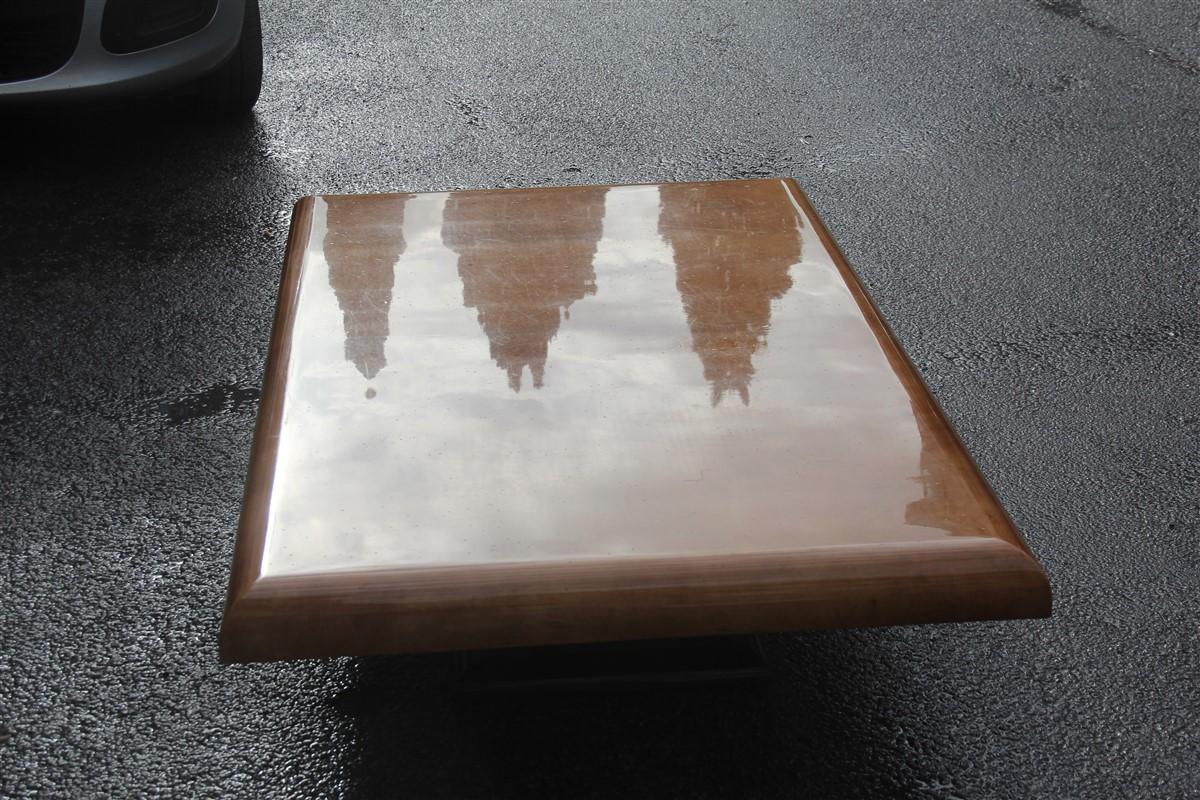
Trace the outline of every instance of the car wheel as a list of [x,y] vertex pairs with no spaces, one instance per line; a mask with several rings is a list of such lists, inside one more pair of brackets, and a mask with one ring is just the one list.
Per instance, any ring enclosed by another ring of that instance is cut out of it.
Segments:
[[258,0],[246,0],[242,31],[239,43],[229,58],[213,72],[201,78],[197,85],[196,108],[201,113],[224,116],[246,113],[253,107],[259,96],[262,77],[262,44],[261,25]]

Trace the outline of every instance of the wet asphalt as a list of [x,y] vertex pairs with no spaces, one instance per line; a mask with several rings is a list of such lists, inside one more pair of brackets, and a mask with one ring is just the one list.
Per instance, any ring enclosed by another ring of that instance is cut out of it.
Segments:
[[[1184,0],[1001,2],[393,3],[262,0],[268,55],[265,91],[253,120],[209,125],[148,109],[4,120],[0,213],[0,792],[5,797],[644,797],[1179,798],[1200,796],[1200,464],[1200,321],[1200,8]],[[1056,605],[1051,620],[778,635],[763,642],[774,676],[762,685],[665,689],[639,693],[473,697],[456,692],[448,657],[347,659],[232,668],[217,665],[216,639],[290,207],[303,194],[752,177],[796,176],[820,211],[1051,577]]]

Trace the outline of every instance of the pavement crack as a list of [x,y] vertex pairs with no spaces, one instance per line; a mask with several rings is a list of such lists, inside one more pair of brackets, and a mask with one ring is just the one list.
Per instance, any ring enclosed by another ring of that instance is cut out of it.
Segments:
[[1138,35],[1121,29],[1092,15],[1081,0],[1032,0],[1041,8],[1064,18],[1076,20],[1087,28],[1105,37],[1110,38],[1132,47],[1140,53],[1154,61],[1161,63],[1191,75],[1200,75],[1200,63],[1174,52],[1153,46]]

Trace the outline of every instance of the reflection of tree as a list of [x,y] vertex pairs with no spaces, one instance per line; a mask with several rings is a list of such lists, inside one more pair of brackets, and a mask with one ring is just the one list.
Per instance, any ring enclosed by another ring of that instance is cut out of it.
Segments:
[[478,321],[489,340],[491,357],[507,373],[509,386],[519,393],[524,369],[529,368],[535,389],[542,386],[549,344],[572,303],[596,292],[593,258],[602,230],[606,188],[584,187],[552,191],[512,191],[451,194],[445,207],[442,236],[445,245],[459,254],[458,270],[463,283],[463,305],[477,309]]
[[345,336],[345,357],[368,379],[373,378],[386,364],[384,345],[389,333],[389,311],[394,283],[394,266],[406,247],[402,229],[405,205],[411,195],[373,196],[327,196],[327,231],[323,242],[324,255],[329,267],[329,280],[342,313]]
[[932,469],[929,447],[926,445],[927,437],[922,429],[922,448],[920,458],[920,475],[913,479],[922,486],[922,498],[907,504],[905,511],[905,523],[911,525],[934,528],[947,528],[948,513],[953,512],[953,504],[945,491],[946,487],[936,471]]
[[702,362],[705,377],[712,385],[712,404],[716,406],[727,392],[735,392],[745,405],[749,403],[749,385],[754,373],[752,357],[765,344],[770,325],[771,301],[784,295],[792,285],[788,270],[801,259],[800,217],[793,211],[782,184],[748,181],[660,186],[661,210],[659,220],[659,233],[673,247],[676,266],[676,281],[691,332],[693,348]]
[[904,522],[909,525],[941,529],[953,535],[979,535],[989,523],[976,513],[977,505],[968,500],[980,490],[987,492],[986,487],[972,481],[975,468],[942,418],[923,383],[880,325],[869,319],[873,332],[881,339],[884,355],[908,395],[920,443],[918,462],[919,474],[911,479],[921,487],[921,497],[906,504]]
[[914,389],[909,388],[914,416],[921,442],[919,461],[920,474],[912,479],[921,486],[922,497],[905,505],[905,523],[909,525],[942,529],[954,534],[972,535],[979,533],[979,523],[970,510],[975,507],[963,501],[973,493],[965,477],[965,471],[972,469],[971,465],[955,455],[960,452],[954,439],[941,424],[931,405],[911,396]]

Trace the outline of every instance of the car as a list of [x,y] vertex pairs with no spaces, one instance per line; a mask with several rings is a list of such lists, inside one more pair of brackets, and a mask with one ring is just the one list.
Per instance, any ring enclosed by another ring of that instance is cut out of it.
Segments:
[[136,97],[169,93],[184,95],[199,112],[223,115],[249,112],[259,97],[262,74],[262,41],[258,0],[3,0],[0,4],[0,106],[49,102]]

